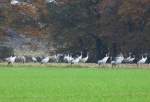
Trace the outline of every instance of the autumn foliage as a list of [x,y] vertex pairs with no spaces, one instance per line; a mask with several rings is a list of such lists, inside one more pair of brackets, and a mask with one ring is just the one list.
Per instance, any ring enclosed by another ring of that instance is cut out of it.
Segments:
[[[49,41],[58,44],[59,49],[63,48],[79,50],[86,48],[87,49],[96,51],[100,48],[98,42],[100,39],[110,50],[113,46],[113,43],[117,43],[118,50],[124,52],[134,51],[138,49],[142,52],[149,50],[150,42],[149,28],[150,26],[150,10],[149,3],[150,5],[150,0],[56,0],[57,3],[46,3],[45,0],[32,0],[32,2],[23,2],[18,5],[12,5],[8,4],[0,8],[0,17],[5,20],[0,20],[4,22],[0,24],[0,28],[9,27],[16,30],[20,33],[25,35],[39,38],[42,37],[48,37]],[[4,35],[0,31],[0,39]]]

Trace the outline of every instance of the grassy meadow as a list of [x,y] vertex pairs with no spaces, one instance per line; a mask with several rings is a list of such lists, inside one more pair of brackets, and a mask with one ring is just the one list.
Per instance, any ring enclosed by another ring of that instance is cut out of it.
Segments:
[[127,68],[112,69],[88,68],[84,67],[80,68],[79,66],[72,66],[68,67],[41,65],[34,66],[24,65],[16,65],[12,66],[0,65],[0,102],[150,102],[150,69],[125,69]]

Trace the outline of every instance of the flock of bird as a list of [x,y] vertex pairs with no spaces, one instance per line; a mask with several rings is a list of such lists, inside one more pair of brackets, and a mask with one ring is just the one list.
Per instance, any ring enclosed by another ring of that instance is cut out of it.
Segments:
[[[59,63],[61,59],[61,62],[70,63],[71,64],[86,63],[88,61],[89,57],[88,52],[87,55],[88,56],[84,57],[83,56],[81,51],[81,55],[76,57],[72,57],[72,55],[68,54],[58,54],[53,56],[39,57],[33,57],[35,56],[30,57],[30,61],[32,61],[34,63],[40,62],[41,64],[45,64],[50,62],[51,61],[58,63]],[[8,64],[12,64],[16,62],[21,62],[25,63],[26,61],[26,57],[24,56],[9,56],[11,57],[5,58],[5,61],[9,62],[8,63]]]
[[[30,58],[33,63],[38,63],[38,62],[42,64],[45,64],[50,62],[51,61],[55,62],[56,63],[62,62],[65,63],[75,64],[82,63],[86,63],[89,59],[89,53],[87,53],[87,54],[84,58],[82,53],[81,51],[81,54],[76,57],[74,57],[70,54],[57,54],[53,56],[39,57],[35,57],[33,56]],[[113,65],[111,66],[115,66],[123,63],[127,63],[132,64],[136,58],[135,57],[135,56],[132,57],[130,56],[126,58],[124,58],[123,54],[120,54],[114,58],[110,57],[107,53],[106,56],[103,58],[97,61],[97,64],[100,65],[106,65],[104,64],[108,63],[109,58],[111,60],[110,63],[111,64]],[[5,58],[5,62],[6,61],[9,63],[7,64],[12,64],[14,63],[18,61],[16,60],[20,60],[23,63],[27,62],[26,61],[26,57],[24,56],[9,56],[11,57]],[[138,65],[145,64],[148,58],[149,57],[143,57],[142,55],[141,59],[137,60],[136,64]]]
[[130,64],[135,63],[139,66],[139,65],[144,64],[145,64],[148,59],[148,57],[143,57],[142,55],[142,58],[141,58],[135,62],[133,62],[137,59],[136,58],[135,56],[131,57],[131,55],[128,57],[126,58],[122,55],[124,54],[118,54],[120,55],[116,56],[113,60],[112,57],[110,57],[107,55],[102,59],[98,61],[98,63],[99,65],[106,64],[109,58],[112,59],[110,63],[113,65],[111,66],[114,66],[124,63]]

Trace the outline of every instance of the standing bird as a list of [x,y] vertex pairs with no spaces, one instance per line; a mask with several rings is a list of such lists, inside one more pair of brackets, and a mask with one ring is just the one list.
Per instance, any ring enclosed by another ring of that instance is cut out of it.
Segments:
[[103,59],[99,60],[98,59],[98,63],[99,65],[104,64],[102,65],[106,64],[107,60],[108,62],[109,56],[107,54],[106,55]]
[[68,55],[64,55],[64,61],[67,63],[69,63],[69,56],[70,58],[69,53]]
[[64,61],[67,63],[71,63],[71,62],[73,59],[71,55],[68,54],[64,56]]
[[59,61],[60,55],[58,54],[53,55],[55,56],[51,56],[51,58],[54,62],[58,63]]
[[78,64],[80,60],[80,57],[76,57],[78,58],[73,58],[73,61],[72,59],[71,64]]
[[82,58],[82,53],[81,51],[81,55],[76,58],[72,58],[71,64],[78,64]]
[[24,56],[20,56],[18,57],[23,64],[26,62],[26,57]]
[[144,64],[145,64],[145,63],[147,59],[147,57],[143,57],[142,55],[142,57],[137,63],[137,65]]
[[83,58],[81,58],[80,62],[82,63],[86,63],[87,62],[89,57],[89,53],[87,53],[87,56]]
[[26,61],[26,57],[24,56],[17,56],[15,60],[17,63],[23,63],[23,65]]
[[120,54],[120,55],[116,57],[114,61],[111,62],[112,66],[112,67],[120,64],[123,62],[124,58],[122,54]]
[[37,62],[37,58],[36,57],[32,57],[32,60],[35,64]]
[[48,57],[44,57],[46,58],[42,59],[41,64],[45,64],[49,62],[50,58]]
[[16,56],[12,57],[13,56],[6,58],[6,61],[8,62],[8,66],[10,64],[13,64],[15,62]]

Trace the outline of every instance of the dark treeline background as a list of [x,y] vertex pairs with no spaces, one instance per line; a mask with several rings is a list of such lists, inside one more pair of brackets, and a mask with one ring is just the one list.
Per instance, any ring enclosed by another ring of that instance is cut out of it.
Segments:
[[[9,32],[6,31],[6,29],[12,29],[18,33],[26,36],[38,39],[46,39],[43,41],[48,42],[46,46],[49,48],[53,47],[57,52],[78,52],[82,51],[85,52],[89,51],[94,58],[99,59],[104,56],[108,51],[112,54],[116,54],[120,52],[124,53],[126,56],[130,52],[137,54],[150,53],[150,0],[57,0],[53,3],[48,3],[44,0],[19,0],[23,3],[19,5],[10,5],[10,0],[1,0],[4,1],[0,3],[0,37],[1,41],[5,41]],[[36,49],[36,44],[33,44],[31,48]],[[28,44],[32,44],[32,40],[31,42]]]

